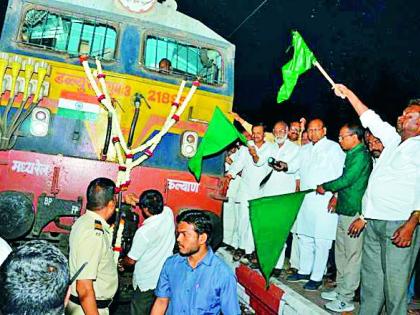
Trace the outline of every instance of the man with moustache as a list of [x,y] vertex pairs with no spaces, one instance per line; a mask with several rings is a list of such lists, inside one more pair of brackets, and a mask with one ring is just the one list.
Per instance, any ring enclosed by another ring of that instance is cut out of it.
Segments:
[[212,249],[209,245],[212,235],[213,228],[209,216],[201,210],[189,210],[180,214],[177,219],[177,241],[179,248],[179,253],[167,259],[163,267],[155,293],[157,298],[152,309],[151,315],[173,315],[184,314],[188,315],[203,314],[225,314],[240,315],[240,311],[237,293],[237,282],[233,273],[223,260],[214,254]]
[[366,144],[372,157],[373,163],[375,164],[378,159],[383,151],[384,147],[382,143],[377,137],[373,136],[369,129],[366,129],[364,137],[365,141]]
[[363,209],[361,217],[353,222],[349,229],[349,233],[354,236],[358,236],[363,228],[365,229],[363,245],[361,275],[361,302],[359,314],[363,315],[380,314],[385,303],[387,314],[407,314],[407,292],[410,276],[420,245],[420,234],[416,229],[418,222],[418,211],[420,207],[420,160],[418,156],[420,149],[420,100],[411,100],[397,121],[397,129],[381,119],[374,111],[369,109],[350,89],[338,83],[335,87],[335,93],[339,96],[346,97],[360,118],[363,126],[370,129],[373,135],[381,140],[384,148],[373,169],[363,201]]
[[107,178],[97,178],[90,183],[87,190],[87,208],[86,213],[79,218],[72,227],[69,240],[70,251],[69,260],[70,275],[73,277],[82,266],[86,264],[76,279],[76,284],[71,286],[71,292],[70,301],[66,310],[66,314],[71,315],[94,315],[109,315],[109,306],[118,288],[118,279],[117,266],[114,260],[114,255],[112,247],[112,231],[107,221],[111,218],[115,211],[116,204],[115,189],[115,183],[111,180]]
[[[304,141],[303,136],[306,122],[306,118],[301,118],[300,121],[294,121],[290,123],[288,134],[288,139],[294,143],[298,145],[303,145],[309,143],[306,141]],[[251,132],[253,125],[248,122],[242,118],[238,113],[232,112],[233,117],[235,121],[239,122],[244,129],[251,134]],[[275,135],[270,132],[265,132],[264,137],[266,142],[275,142]]]
[[151,189],[142,192],[139,199],[133,194],[126,196],[125,201],[133,206],[139,205],[145,219],[142,225],[136,232],[129,252],[125,258],[120,261],[120,271],[125,267],[135,265],[133,276],[133,283],[134,293],[131,300],[130,311],[130,315],[149,315],[155,298],[154,291],[157,285],[160,272],[166,259],[173,254],[173,250],[175,242],[175,228],[173,212],[169,207],[165,205],[162,194],[156,190]]
[[295,121],[291,122],[289,127],[288,136],[289,140],[297,144],[297,141],[298,143],[300,132],[301,134],[300,124],[298,121]]
[[[299,146],[303,146],[309,142],[303,138],[305,133],[307,137],[307,132],[305,131],[306,119],[301,117],[300,121],[294,121],[290,123],[288,134],[288,139]],[[296,222],[292,228],[291,232],[292,236],[291,250],[290,255],[290,268],[287,272],[290,274],[296,273],[299,268],[299,255],[300,257],[299,248],[299,238],[296,232]],[[300,179],[298,171],[295,175],[295,191],[300,191]]]
[[[233,253],[234,251],[238,250],[239,242],[239,238],[238,227],[240,215],[239,212],[239,202],[237,199],[237,194],[242,176],[238,175],[234,179],[229,182],[225,182],[226,186],[224,190],[228,199],[223,205],[223,242],[227,250]],[[238,142],[228,150],[228,154],[225,158],[225,174],[229,171],[231,165],[238,155],[240,150],[246,150],[246,148],[243,144]],[[242,133],[248,141],[252,139],[252,136],[244,129]]]
[[[301,282],[306,282],[304,288],[311,291],[316,290],[321,286],[324,273],[327,263],[329,252],[336,235],[337,219],[337,214],[328,212],[328,205],[332,195],[331,191],[321,195],[311,192],[306,195],[296,220],[296,231],[299,237],[299,247],[300,255],[298,272],[288,277],[288,281]],[[301,147],[300,160],[300,172],[301,190],[311,189],[315,189],[317,185],[337,178],[342,174],[345,155],[338,144],[326,138],[326,127],[321,119],[315,119],[309,122],[307,131],[311,143]]]
[[304,143],[303,140],[303,135],[305,131],[306,119],[302,117],[299,121],[294,121],[290,123],[288,135],[288,139],[294,143],[300,146],[308,143]]
[[347,233],[349,226],[355,218],[359,216],[361,212],[362,198],[367,186],[368,181],[372,168],[372,160],[366,147],[363,143],[363,138],[364,132],[361,126],[353,124],[346,124],[339,130],[339,144],[346,153],[345,163],[342,176],[332,181],[327,182],[317,187],[317,192],[323,194],[327,191],[338,193],[338,198],[333,197],[330,203],[331,207],[330,209],[338,214],[338,221],[335,245],[335,259],[337,270],[336,287],[333,291],[321,293],[322,298],[331,301],[324,306],[328,309],[335,312],[349,312],[354,310],[353,298],[356,290],[359,286],[362,249],[362,238],[352,238]]
[[236,158],[231,165],[229,170],[226,175],[224,180],[229,181],[241,173],[241,180],[237,194],[237,201],[239,201],[238,225],[239,241],[239,248],[234,255],[234,260],[240,260],[244,253],[246,259],[252,264],[256,264],[255,248],[251,226],[249,216],[249,206],[248,201],[256,198],[261,197],[260,184],[268,172],[268,168],[267,162],[272,152],[273,144],[264,141],[265,127],[262,123],[252,126],[252,141],[249,141],[248,146],[240,149]]
[[[274,125],[273,134],[275,137],[275,144],[271,157],[276,161],[281,162],[281,166],[276,165],[272,165],[273,170],[268,180],[262,189],[262,196],[272,196],[295,192],[295,175],[299,168],[299,151],[300,147],[288,139],[288,125],[283,121],[279,121]],[[279,276],[284,264],[285,252],[286,246],[285,246],[280,256],[273,273],[274,276]]]

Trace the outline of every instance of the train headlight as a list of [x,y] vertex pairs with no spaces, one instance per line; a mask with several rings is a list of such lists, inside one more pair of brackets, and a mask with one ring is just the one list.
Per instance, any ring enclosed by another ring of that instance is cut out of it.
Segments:
[[30,133],[34,136],[39,137],[43,137],[47,135],[48,133],[50,121],[50,111],[46,108],[42,108],[38,107],[33,110],[31,116],[30,129]]
[[198,140],[198,135],[196,132],[192,131],[187,131],[182,135],[181,150],[181,154],[185,157],[190,158],[194,156],[197,150]]

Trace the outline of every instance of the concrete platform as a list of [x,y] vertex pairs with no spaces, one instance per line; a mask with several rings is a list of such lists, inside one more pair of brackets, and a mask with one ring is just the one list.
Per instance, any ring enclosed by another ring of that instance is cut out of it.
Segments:
[[270,286],[268,290],[265,289],[265,282],[259,270],[254,270],[244,265],[232,260],[232,255],[222,247],[217,253],[235,272],[238,278],[239,286],[238,294],[241,302],[249,306],[257,315],[271,315],[277,314],[292,315],[303,314],[326,315],[331,314],[323,308],[323,301],[319,296],[320,292],[308,292],[303,289],[301,284],[294,284],[287,282],[283,279],[277,279],[272,277],[270,280]]

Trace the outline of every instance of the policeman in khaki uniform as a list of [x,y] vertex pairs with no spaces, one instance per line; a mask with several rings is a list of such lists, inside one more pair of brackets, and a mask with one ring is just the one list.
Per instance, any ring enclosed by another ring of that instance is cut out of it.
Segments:
[[87,192],[87,212],[77,220],[73,226],[70,235],[70,252],[69,263],[71,276],[75,275],[83,266],[83,268],[76,279],[76,283],[72,285],[71,290],[70,302],[66,310],[66,315],[89,315],[93,314],[98,315],[109,315],[109,306],[118,288],[118,280],[117,267],[113,257],[112,244],[112,233],[109,226],[106,221],[112,216],[115,210],[116,203],[114,199],[114,193],[115,185],[112,180],[105,178],[97,178],[90,183]]

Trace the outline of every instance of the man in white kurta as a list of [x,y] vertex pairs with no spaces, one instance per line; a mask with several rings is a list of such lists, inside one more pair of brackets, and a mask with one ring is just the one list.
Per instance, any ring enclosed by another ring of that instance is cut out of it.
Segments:
[[[262,189],[263,196],[272,196],[295,192],[296,184],[295,179],[295,175],[299,168],[299,146],[295,144],[287,138],[288,132],[288,126],[284,121],[279,121],[274,125],[273,132],[276,144],[274,145],[271,157],[276,161],[280,161],[284,163],[286,169],[282,170],[274,168],[273,172],[268,180]],[[275,276],[279,275],[279,271],[283,268],[285,256],[286,244],[285,244],[274,271]]]
[[237,201],[239,201],[239,220],[238,224],[239,242],[239,248],[244,250],[247,255],[252,254],[255,249],[251,226],[249,216],[249,208],[248,201],[256,198],[261,197],[260,184],[268,172],[268,167],[267,162],[272,150],[273,144],[264,141],[264,127],[260,125],[255,125],[252,129],[253,143],[248,144],[248,147],[243,147],[238,151],[238,155],[227,174],[227,178],[234,179],[242,170],[241,177],[241,181],[237,195]]
[[[223,205],[223,243],[234,248],[238,248],[239,242],[238,226],[238,222],[239,214],[238,216],[239,206],[236,198],[242,176],[237,175],[235,178],[230,181],[226,196],[228,199]],[[228,154],[225,160],[225,174],[229,171],[233,162],[237,159],[239,147],[235,146],[229,150]]]
[[[335,238],[337,223],[337,215],[328,211],[328,204],[333,194],[318,195],[314,192],[306,195],[298,215],[296,223],[296,231],[299,236],[300,262],[298,273],[288,277],[288,281],[305,281],[309,280],[304,287],[307,290],[317,290],[322,283],[322,279],[327,263],[329,251]],[[319,119],[313,119],[308,126],[308,135],[311,143],[302,147],[300,151],[300,179],[301,190],[313,189],[321,183],[338,178],[342,173],[345,158],[345,154],[340,148],[339,144],[326,138],[326,129],[323,122]]]

